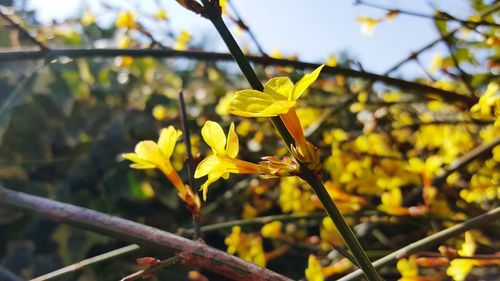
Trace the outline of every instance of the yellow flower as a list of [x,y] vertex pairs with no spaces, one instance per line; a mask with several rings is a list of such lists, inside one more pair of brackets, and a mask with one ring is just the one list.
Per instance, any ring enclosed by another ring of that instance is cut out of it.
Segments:
[[377,24],[381,22],[381,21],[382,20],[373,18],[362,16],[361,16],[356,19],[361,25],[361,33],[364,35],[371,36],[373,33],[373,31]]
[[400,259],[397,263],[397,268],[402,276],[398,281],[432,281],[443,280],[442,276],[437,275],[431,276],[425,276],[419,275],[418,268],[416,260],[417,260],[415,255],[411,255],[408,259]]
[[179,192],[179,197],[191,207],[195,210],[199,207],[199,202],[196,201],[196,197],[188,186],[185,186],[182,180],[171,164],[170,158],[173,152],[177,139],[182,135],[181,131],[177,130],[172,126],[170,126],[161,130],[158,142],[147,140],[139,142],[135,147],[134,153],[128,153],[122,154],[123,158],[127,159],[133,162],[130,166],[135,169],[159,169],[170,181]]
[[180,51],[189,49],[188,48],[188,44],[192,37],[190,33],[184,30],[183,31],[182,30],[177,38],[173,48],[176,50],[180,50]]
[[322,223],[320,227],[320,231],[321,243],[320,245],[321,249],[327,251],[327,250],[331,250],[332,246],[333,245],[340,246],[344,245],[344,241],[337,228],[330,217],[327,217],[323,218]]
[[[447,275],[452,277],[456,281],[464,281],[470,271],[474,266],[479,265],[478,261],[473,259],[453,259],[450,263],[450,265],[447,270]],[[474,255],[476,248],[476,244],[474,240],[471,232],[465,232],[465,240],[458,252],[459,255],[469,257]]]
[[322,268],[319,262],[315,256],[313,255],[309,255],[308,262],[308,266],[306,270],[305,271],[306,279],[309,281],[323,281],[324,279]]
[[134,12],[130,11],[124,11],[120,13],[118,18],[115,22],[116,27],[121,28],[128,28],[133,29],[138,27],[138,25],[136,21],[135,20],[136,16]]
[[91,11],[87,10],[85,10],[81,18],[81,23],[83,26],[87,26],[91,25],[95,23],[96,19],[94,15]]
[[224,242],[228,246],[227,251],[230,254],[236,254],[243,259],[257,264],[264,267],[266,263],[266,259],[262,243],[262,239],[260,236],[252,234],[246,234],[241,232],[241,226],[233,226],[231,234],[227,237]]
[[195,172],[195,178],[199,178],[208,175],[208,180],[200,187],[203,191],[203,198],[206,200],[207,191],[210,184],[216,181],[220,178],[228,179],[230,173],[251,174],[260,174],[260,167],[256,164],[241,160],[236,159],[239,148],[239,143],[237,134],[235,133],[234,124],[232,123],[229,130],[227,140],[222,128],[218,123],[211,121],[207,121],[203,127],[201,133],[203,138],[207,144],[211,147],[213,154],[209,156],[199,163]]
[[263,237],[268,238],[279,238],[281,235],[282,223],[279,221],[274,221],[264,225],[261,230],[261,233]]
[[263,92],[255,90],[244,90],[236,92],[235,96],[231,103],[231,113],[241,116],[248,117],[270,117],[288,113],[289,110],[295,106],[297,100],[304,92],[318,77],[323,65],[321,65],[311,73],[305,75],[294,85],[292,81],[287,77],[277,77],[273,78],[266,83]]
[[154,13],[153,17],[158,20],[168,20],[168,16],[166,11],[165,9],[162,9],[158,10],[158,11]]
[[324,65],[321,65],[311,73],[305,75],[294,85],[292,81],[287,77],[274,77],[265,84],[263,92],[255,90],[244,90],[236,92],[234,97],[230,104],[230,113],[245,117],[267,117],[280,116],[287,129],[295,141],[295,147],[292,147],[292,152],[295,158],[305,165],[318,176],[321,174],[321,166],[318,150],[306,140],[300,121],[295,110],[296,101],[309,87],[318,77]]
[[381,200],[382,204],[378,206],[378,209],[392,215],[407,215],[408,213],[408,209],[402,206],[402,194],[400,189],[398,188],[394,188],[391,190],[383,193],[381,197]]

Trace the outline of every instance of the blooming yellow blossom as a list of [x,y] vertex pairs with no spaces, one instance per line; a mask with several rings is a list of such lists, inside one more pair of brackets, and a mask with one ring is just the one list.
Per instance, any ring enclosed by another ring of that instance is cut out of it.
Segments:
[[288,113],[296,104],[297,100],[304,92],[317,78],[323,66],[323,64],[311,73],[305,75],[294,85],[292,81],[287,77],[274,77],[265,84],[263,92],[255,90],[244,90],[236,92],[235,96],[231,102],[231,113],[241,116],[248,117],[270,117]]
[[116,27],[121,28],[126,28],[133,29],[138,27],[138,25],[135,19],[136,18],[136,14],[134,12],[130,11],[124,11],[120,13],[118,18],[115,22]]
[[308,262],[308,266],[306,270],[305,271],[306,279],[309,281],[322,281],[325,279],[324,278],[321,265],[317,259],[314,255],[309,255]]
[[295,110],[295,106],[298,98],[308,89],[310,85],[316,81],[324,65],[321,65],[311,73],[306,74],[294,85],[292,81],[287,77],[276,77],[271,79],[265,84],[263,92],[255,90],[244,90],[236,92],[234,97],[230,104],[230,113],[245,117],[268,117],[279,116],[295,141],[295,146],[292,146],[292,152],[295,158],[304,164],[318,176],[321,172],[321,166],[318,150],[306,140],[300,121]]
[[177,130],[172,126],[170,126],[161,130],[158,142],[156,142],[149,140],[142,141],[137,144],[133,153],[128,153],[122,154],[123,158],[127,159],[133,162],[130,166],[135,169],[158,169],[167,177],[177,190],[179,193],[179,197],[194,211],[199,211],[199,203],[191,188],[185,185],[179,175],[174,169],[170,160],[172,154],[177,140],[182,135],[181,131]]
[[211,147],[213,154],[209,156],[199,163],[195,172],[195,178],[199,178],[208,175],[208,180],[200,187],[203,191],[203,197],[205,201],[208,190],[208,186],[220,178],[228,179],[230,173],[251,174],[260,174],[260,167],[256,164],[237,159],[236,158],[239,148],[239,144],[238,137],[235,131],[233,122],[231,123],[228,134],[227,140],[222,128],[218,123],[211,121],[207,121],[203,127],[201,133],[203,138],[207,144]]

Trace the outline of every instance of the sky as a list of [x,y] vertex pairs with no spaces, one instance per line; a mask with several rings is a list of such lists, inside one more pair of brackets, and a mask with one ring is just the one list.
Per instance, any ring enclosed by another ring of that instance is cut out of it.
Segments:
[[[284,55],[298,54],[301,61],[323,62],[331,55],[346,51],[360,62],[367,71],[382,73],[410,53],[438,37],[432,20],[403,15],[399,15],[392,23],[384,22],[376,27],[372,36],[363,35],[360,31],[360,24],[355,20],[359,16],[382,17],[385,11],[354,4],[351,0],[232,0],[243,20],[252,30],[265,51],[269,53],[279,49]],[[195,40],[210,38],[209,49],[216,51],[226,51],[225,47],[214,29],[208,21],[186,10],[173,0],[159,0],[169,14],[171,27],[177,31],[185,29],[192,33]],[[44,22],[79,16],[83,7],[89,6],[93,10],[100,11],[100,1],[36,0],[28,0],[28,7],[37,10],[38,19]],[[467,0],[366,0],[372,3],[392,8],[397,8],[431,14],[436,7],[444,10],[458,17],[467,17]],[[107,0],[106,2],[120,8],[152,13],[157,7],[155,0],[131,0],[127,1]],[[394,75],[401,75],[410,78],[422,76],[421,70],[415,65],[409,65]],[[423,61],[430,62],[432,56],[436,54],[446,55],[446,50],[439,47],[423,55]],[[242,43],[252,44],[248,37],[243,36],[237,39]]]

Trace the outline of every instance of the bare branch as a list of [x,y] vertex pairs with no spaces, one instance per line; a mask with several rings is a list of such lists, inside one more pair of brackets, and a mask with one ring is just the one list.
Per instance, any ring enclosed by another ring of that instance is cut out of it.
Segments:
[[[232,55],[226,53],[191,51],[163,50],[153,49],[52,49],[45,52],[35,51],[12,51],[0,52],[0,62],[4,62],[20,60],[66,57],[74,58],[83,57],[115,57],[120,56],[143,57],[170,58],[184,58],[209,61],[233,61]],[[326,66],[322,69],[322,73],[337,74],[374,81],[378,81],[413,92],[421,93],[426,97],[431,98],[434,96],[438,96],[446,101],[458,103],[470,107],[479,101],[476,97],[471,97],[452,92],[427,85],[387,76],[363,71],[359,71],[347,68],[339,67]],[[245,56],[248,60],[254,63],[266,66],[291,66],[297,69],[313,69],[319,66],[319,64],[285,59],[281,59],[259,56]]]
[[150,250],[163,253],[176,252],[180,258],[180,263],[189,266],[197,266],[216,273],[233,280],[291,280],[286,277],[274,272],[245,261],[202,243],[195,242],[162,230],[117,217],[84,208],[10,190],[0,187],[0,206],[9,207],[31,213],[58,222],[72,225],[139,245]]

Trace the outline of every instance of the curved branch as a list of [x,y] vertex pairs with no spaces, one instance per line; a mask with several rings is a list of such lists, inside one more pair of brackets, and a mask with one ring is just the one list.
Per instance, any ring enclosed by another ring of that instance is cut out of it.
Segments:
[[10,190],[0,187],[0,206],[9,207],[38,215],[48,219],[117,238],[157,252],[175,252],[180,258],[182,265],[197,266],[216,273],[233,280],[291,280],[286,277],[274,272],[238,258],[204,244],[195,242],[162,230],[110,215],[44,198]]
[[[45,51],[30,51],[28,50],[0,52],[0,62],[40,59],[50,59],[60,57],[68,57],[72,58],[87,57],[115,57],[120,56],[143,57],[168,58],[182,58],[211,61],[233,61],[232,55],[226,53],[195,51],[162,50],[156,49],[94,49],[80,49],[52,49]],[[366,79],[370,81],[378,81],[410,91],[422,93],[428,97],[437,96],[447,101],[461,103],[469,107],[477,103],[478,99],[474,97],[465,96],[457,93],[437,88],[427,85],[379,74],[339,67],[326,66],[322,69],[322,73],[339,74],[351,77]],[[262,56],[247,56],[248,60],[256,64],[267,66],[291,66],[297,69],[313,69],[320,65],[315,63],[284,59],[280,59]]]
[[[500,207],[499,207],[484,214],[471,219],[465,222],[456,225],[434,234],[423,239],[408,245],[378,260],[372,263],[377,270],[397,261],[399,259],[438,244],[441,242],[453,237],[466,231],[476,228],[481,225],[489,222],[493,222],[500,218]],[[345,276],[338,281],[349,281],[360,280],[363,275],[362,270],[356,270],[356,271]]]

